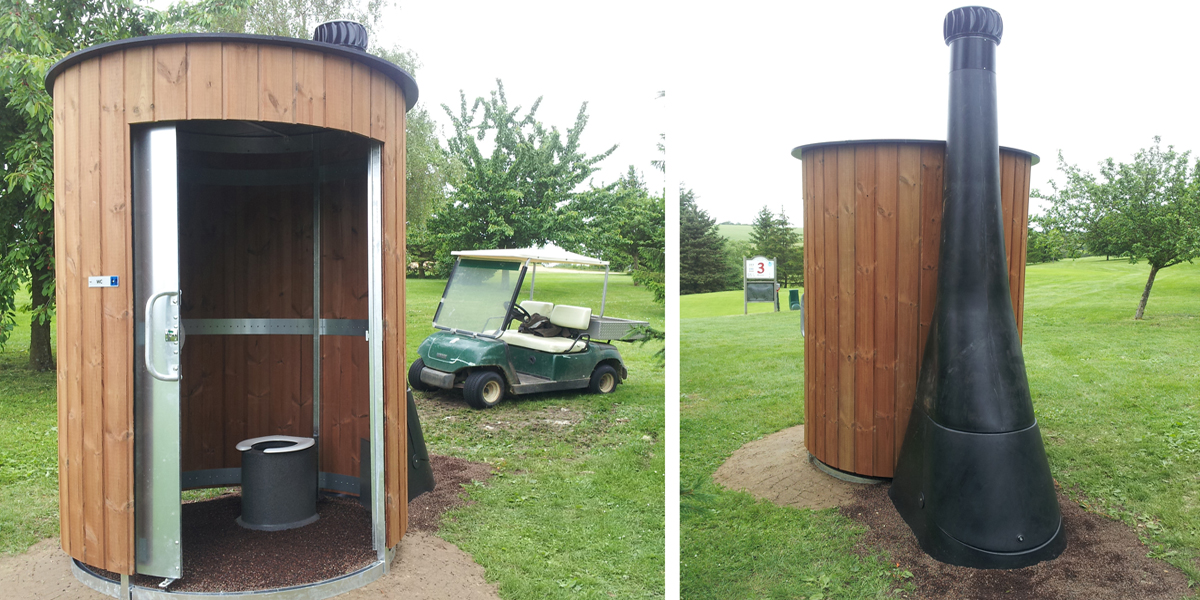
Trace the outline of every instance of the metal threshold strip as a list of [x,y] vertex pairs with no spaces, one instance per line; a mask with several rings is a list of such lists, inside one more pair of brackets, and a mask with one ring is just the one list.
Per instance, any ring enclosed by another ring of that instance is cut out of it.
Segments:
[[[314,320],[309,317],[299,319],[183,319],[183,327],[187,335],[314,335]],[[320,319],[317,334],[323,336],[365,336],[368,326],[368,321],[364,319]]]
[[257,600],[320,600],[339,595],[368,584],[385,574],[394,555],[390,550],[384,558],[351,573],[331,579],[310,584],[275,589],[208,593],[202,592],[173,592],[129,584],[124,590],[121,583],[101,576],[93,571],[91,567],[76,560],[71,560],[72,572],[77,579],[90,588],[105,595],[123,600],[217,600],[242,597]]

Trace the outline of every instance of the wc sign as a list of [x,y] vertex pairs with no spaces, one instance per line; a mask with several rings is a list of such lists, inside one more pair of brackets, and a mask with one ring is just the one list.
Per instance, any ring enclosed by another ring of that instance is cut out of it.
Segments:
[[775,261],[761,256],[757,256],[745,261],[745,279],[775,280]]

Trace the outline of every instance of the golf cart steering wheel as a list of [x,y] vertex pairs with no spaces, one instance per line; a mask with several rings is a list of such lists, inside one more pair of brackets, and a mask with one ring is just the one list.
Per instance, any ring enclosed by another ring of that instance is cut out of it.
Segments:
[[527,321],[531,316],[529,312],[519,305],[515,304],[512,307],[514,314],[523,322]]

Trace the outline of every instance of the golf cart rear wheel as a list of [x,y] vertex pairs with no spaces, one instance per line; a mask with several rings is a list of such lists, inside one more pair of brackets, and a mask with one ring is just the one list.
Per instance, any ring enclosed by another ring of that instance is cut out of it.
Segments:
[[589,389],[590,393],[605,394],[613,392],[616,388],[618,381],[616,370],[611,365],[600,365],[594,371],[591,377],[589,385]]
[[435,387],[421,381],[420,377],[421,373],[425,366],[422,359],[419,358],[412,363],[408,372],[408,378],[410,387],[415,391],[419,391],[426,392],[435,390]]
[[467,376],[463,389],[464,400],[472,407],[478,409],[484,409],[492,407],[499,403],[504,397],[505,387],[503,378],[498,374],[492,371],[476,371]]

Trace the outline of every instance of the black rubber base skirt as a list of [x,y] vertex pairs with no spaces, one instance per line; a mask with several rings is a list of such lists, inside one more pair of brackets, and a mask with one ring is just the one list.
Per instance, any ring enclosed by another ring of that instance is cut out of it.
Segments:
[[914,532],[922,549],[935,559],[953,565],[990,569],[1016,569],[1055,558],[1066,549],[1066,539],[1054,486],[1037,425],[1007,433],[975,433],[952,430],[936,425],[918,405],[913,411],[900,460],[889,493],[895,507]]

